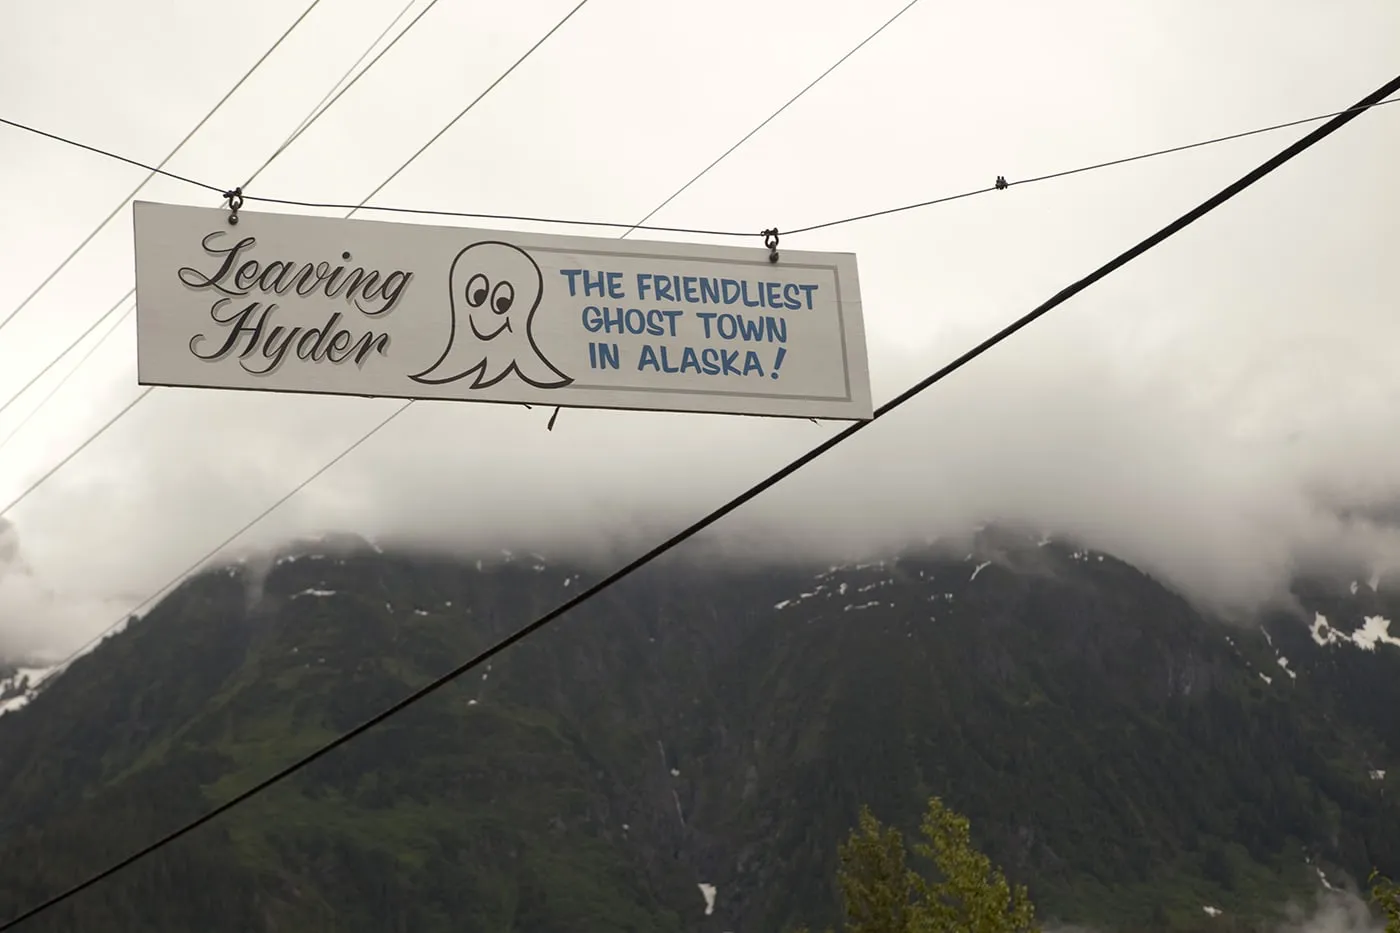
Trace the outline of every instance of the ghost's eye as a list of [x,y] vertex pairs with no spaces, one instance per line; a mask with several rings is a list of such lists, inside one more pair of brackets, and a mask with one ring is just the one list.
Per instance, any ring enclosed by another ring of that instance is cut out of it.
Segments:
[[489,282],[484,274],[479,273],[471,277],[467,284],[465,298],[470,307],[479,307],[485,303],[490,287]]
[[496,314],[504,314],[508,312],[514,302],[515,290],[509,281],[500,281],[492,292],[492,307]]

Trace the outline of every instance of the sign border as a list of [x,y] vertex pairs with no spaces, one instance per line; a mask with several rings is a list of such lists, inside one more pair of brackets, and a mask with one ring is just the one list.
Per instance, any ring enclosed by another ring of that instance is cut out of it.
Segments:
[[[695,262],[709,258],[729,265],[819,270],[831,273],[837,288],[836,312],[845,395],[790,395],[722,389],[714,390],[632,386],[594,385],[575,380],[569,388],[624,396],[631,394],[672,397],[666,407],[646,407],[621,403],[591,402],[587,404],[541,399],[529,401],[406,392],[386,395],[331,389],[292,389],[258,386],[223,386],[146,378],[143,360],[141,334],[141,263],[135,261],[137,217],[147,208],[186,210],[220,215],[227,224],[227,209],[142,200],[133,200],[133,262],[135,266],[135,308],[137,323],[137,385],[212,391],[231,391],[294,395],[451,402],[666,414],[707,414],[731,417],[797,419],[845,422],[873,420],[874,404],[869,395],[869,367],[861,302],[857,298],[853,323],[846,307],[851,278],[859,288],[854,252],[789,250],[776,264],[771,262],[766,248],[695,243],[684,241],[624,240],[630,249],[597,249],[583,244],[619,243],[617,239],[529,231],[455,226],[451,224],[418,224],[372,218],[349,218],[291,212],[239,210],[240,221],[250,217],[282,217],[380,227],[438,227],[474,236],[480,235],[580,241],[580,245],[527,245],[530,252],[547,253],[585,252],[591,256],[664,261],[689,258],[647,250],[679,246],[712,250],[711,257],[696,257]],[[761,404],[766,399],[780,400],[797,409],[811,407],[812,411],[750,412],[707,406],[705,398],[745,399]],[[851,354],[865,350],[867,399],[857,401]],[[831,256],[849,256],[852,268],[843,277],[840,263],[819,260]],[[848,410],[840,414],[829,413],[833,403]],[[853,347],[848,330],[853,326],[858,347]]]

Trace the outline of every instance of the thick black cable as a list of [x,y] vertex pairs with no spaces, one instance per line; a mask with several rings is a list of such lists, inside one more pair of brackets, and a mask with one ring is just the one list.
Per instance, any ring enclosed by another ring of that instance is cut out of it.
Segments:
[[1203,217],[1354,119],[1371,105],[1400,89],[1400,76],[1395,77],[1352,108],[1342,112],[1188,212],[1067,287],[1031,311],[876,409],[871,420],[856,422],[815,447],[567,601],[355,727],[195,819],[91,877],[0,926],[0,933],[58,904],[226,813],[466,674],[678,546],[914,398],[1031,323]]
[[[791,236],[920,209],[990,193],[998,190],[1061,178],[1308,124],[1399,102],[1399,97],[1345,110],[1285,122],[1045,174],[916,202],[783,230],[782,236]],[[366,211],[384,213],[590,227],[738,238],[762,238],[762,232],[688,227],[680,227],[527,215],[482,213],[368,204],[355,205],[258,196],[243,193],[244,201],[313,209]],[[8,120],[0,118],[1,123],[32,132],[146,168],[150,166]],[[179,176],[170,177],[222,194],[223,189]]]

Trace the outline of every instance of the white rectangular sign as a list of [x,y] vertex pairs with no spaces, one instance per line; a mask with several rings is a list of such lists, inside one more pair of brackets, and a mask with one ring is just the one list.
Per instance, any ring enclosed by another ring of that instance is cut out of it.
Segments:
[[140,384],[592,407],[863,420],[873,415],[855,255],[784,250],[773,264],[766,249],[563,236],[241,211],[234,226],[227,210],[139,202],[134,205],[139,380]]

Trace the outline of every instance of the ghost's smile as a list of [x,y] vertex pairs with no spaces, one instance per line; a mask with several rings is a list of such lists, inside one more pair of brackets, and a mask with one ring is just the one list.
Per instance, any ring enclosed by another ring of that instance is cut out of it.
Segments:
[[488,341],[493,339],[505,331],[512,330],[510,319],[505,320],[500,327],[488,334],[483,333],[476,325],[473,316],[468,315],[469,325],[473,333],[479,340]]

